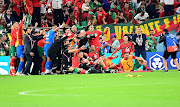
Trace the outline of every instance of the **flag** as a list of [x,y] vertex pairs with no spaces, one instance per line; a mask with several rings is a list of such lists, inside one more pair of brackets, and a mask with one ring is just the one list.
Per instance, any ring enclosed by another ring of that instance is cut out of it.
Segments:
[[30,16],[32,17],[33,11],[33,5],[31,0],[24,0],[25,5],[27,9]]

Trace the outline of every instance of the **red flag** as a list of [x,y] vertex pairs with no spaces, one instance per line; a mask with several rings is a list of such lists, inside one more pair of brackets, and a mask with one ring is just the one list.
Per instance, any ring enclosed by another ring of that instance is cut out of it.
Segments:
[[25,4],[26,7],[30,16],[32,16],[33,12],[33,5],[31,0],[24,0]]

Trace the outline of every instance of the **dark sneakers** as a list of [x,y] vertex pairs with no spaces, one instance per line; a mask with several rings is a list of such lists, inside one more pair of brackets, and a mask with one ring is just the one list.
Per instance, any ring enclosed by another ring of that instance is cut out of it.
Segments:
[[166,71],[166,70],[162,72],[168,72],[168,70]]

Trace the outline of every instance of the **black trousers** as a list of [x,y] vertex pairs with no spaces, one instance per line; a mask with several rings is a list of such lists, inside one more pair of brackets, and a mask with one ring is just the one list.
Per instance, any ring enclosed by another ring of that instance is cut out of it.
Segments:
[[33,58],[33,62],[34,64],[31,74],[34,75],[39,75],[39,74],[41,70],[41,66],[42,58],[37,55],[36,54]]
[[53,14],[54,20],[54,24],[58,26],[58,23],[62,24],[64,19],[64,17],[62,9],[54,9]]
[[41,27],[41,19],[40,21],[41,16],[40,11],[40,7],[33,7],[32,21],[33,22],[31,22],[33,26],[34,26],[37,21],[38,23],[38,27]]
[[58,59],[56,59],[57,57],[58,56],[54,53],[48,53],[49,58],[52,60],[53,67],[57,67],[57,69],[60,69],[60,64],[58,63],[60,63]]
[[165,12],[165,16],[168,16],[169,11],[171,15],[174,15],[174,6],[172,5],[165,5],[164,8]]
[[20,22],[20,19],[21,21],[23,17],[23,13],[21,11],[19,17],[16,12],[17,11],[14,11],[12,12],[14,17],[15,21]]

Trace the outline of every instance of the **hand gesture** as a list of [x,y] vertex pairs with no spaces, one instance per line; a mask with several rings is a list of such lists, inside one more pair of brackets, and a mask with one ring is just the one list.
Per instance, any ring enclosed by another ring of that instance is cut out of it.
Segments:
[[83,45],[81,48],[81,50],[85,50],[87,48]]

